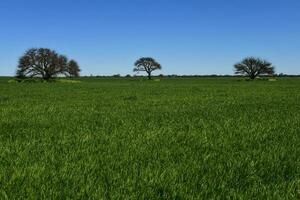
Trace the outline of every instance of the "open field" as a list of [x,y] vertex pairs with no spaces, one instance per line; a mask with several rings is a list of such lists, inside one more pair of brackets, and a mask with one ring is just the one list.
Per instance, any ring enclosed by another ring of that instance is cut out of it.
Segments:
[[21,197],[31,199],[84,199],[88,197],[94,199],[288,199],[300,199],[300,78],[279,78],[275,81],[246,81],[236,78],[171,78],[158,81],[143,81],[135,79],[82,78],[80,83],[8,83],[8,78],[0,78],[0,199],[15,199]]

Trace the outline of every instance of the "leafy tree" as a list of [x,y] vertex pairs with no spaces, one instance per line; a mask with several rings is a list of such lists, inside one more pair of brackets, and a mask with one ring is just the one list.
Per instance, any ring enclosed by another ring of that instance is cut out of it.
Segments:
[[33,48],[28,50],[27,50],[23,56],[19,59],[19,62],[16,73],[17,77],[40,77],[45,80],[49,80],[60,75],[65,75],[66,77],[69,73],[69,65],[67,57],[60,55],[54,51],[46,48]]
[[249,57],[247,58],[246,58],[241,62],[234,65],[235,70],[235,74],[239,74],[246,75],[251,79],[253,80],[254,79],[258,76],[261,75],[273,75],[275,72],[275,68],[271,65],[273,64],[265,60],[260,59],[260,58]]
[[79,77],[80,75],[80,71],[81,71],[79,66],[77,62],[74,60],[70,60],[68,64],[68,72],[71,78],[72,77]]
[[149,80],[151,79],[151,75],[153,71],[162,69],[161,65],[154,59],[149,57],[145,57],[141,58],[135,62],[135,67],[133,71],[135,72],[139,72],[144,71],[148,74],[148,78]]

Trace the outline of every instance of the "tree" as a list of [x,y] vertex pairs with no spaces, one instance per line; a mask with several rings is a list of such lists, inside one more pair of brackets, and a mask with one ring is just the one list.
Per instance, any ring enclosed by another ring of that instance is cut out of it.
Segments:
[[149,57],[143,57],[145,58],[141,58],[134,63],[135,67],[133,71],[135,72],[139,72],[144,71],[148,74],[148,78],[149,80],[151,79],[151,75],[153,71],[162,69],[161,65],[154,59]]
[[260,59],[260,58],[249,57],[247,58],[246,58],[241,62],[234,65],[235,70],[235,74],[239,74],[246,75],[251,79],[253,80],[254,79],[258,76],[261,75],[273,75],[275,72],[275,68],[271,65],[273,64],[265,60]]
[[19,59],[19,62],[16,73],[17,77],[40,77],[45,80],[49,80],[55,77],[61,75],[65,75],[66,77],[69,73],[69,65],[67,57],[60,55],[54,51],[46,48],[34,48],[27,50],[23,56]]
[[81,71],[79,66],[77,62],[74,60],[70,60],[68,64],[68,72],[70,77],[79,77],[80,75],[80,71]]

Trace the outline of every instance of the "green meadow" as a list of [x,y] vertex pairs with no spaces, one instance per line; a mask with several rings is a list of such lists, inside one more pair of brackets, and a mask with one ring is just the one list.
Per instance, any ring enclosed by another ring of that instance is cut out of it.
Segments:
[[138,78],[82,78],[69,81],[65,79],[52,83],[14,83],[8,78],[0,78],[0,199],[300,199],[300,78],[276,78],[276,80],[263,80],[247,81],[242,78],[163,78],[150,81]]

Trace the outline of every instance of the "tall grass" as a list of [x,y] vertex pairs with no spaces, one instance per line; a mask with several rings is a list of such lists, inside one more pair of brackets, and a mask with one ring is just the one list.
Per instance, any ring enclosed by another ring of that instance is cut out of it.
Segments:
[[300,197],[300,78],[279,79],[275,82],[261,81],[240,81],[234,78],[175,78],[173,79],[162,79],[158,82],[129,79],[82,79],[76,85],[62,82],[46,84],[41,83],[11,84],[0,80],[0,199],[135,199],[296,199]]

